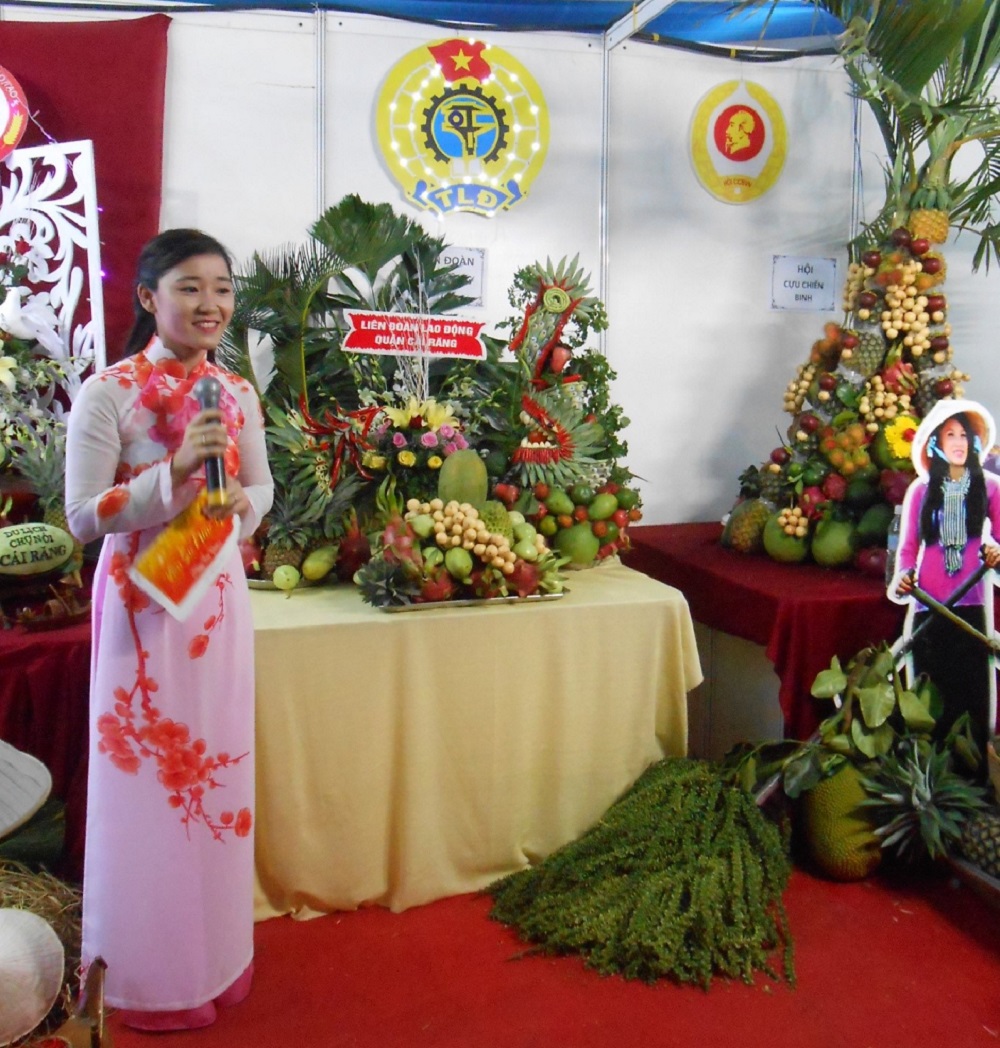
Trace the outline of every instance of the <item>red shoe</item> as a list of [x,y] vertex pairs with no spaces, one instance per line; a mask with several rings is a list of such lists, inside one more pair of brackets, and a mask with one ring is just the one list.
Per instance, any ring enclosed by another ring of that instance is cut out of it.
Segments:
[[222,1007],[230,1007],[241,1003],[248,995],[250,991],[254,972],[254,965],[252,961],[242,973],[230,986],[214,999],[215,1004]]
[[159,1032],[176,1031],[201,1028],[211,1025],[216,1020],[217,1011],[214,1003],[210,1001],[196,1008],[167,1011],[120,1010],[118,1014],[124,1024],[138,1030]]

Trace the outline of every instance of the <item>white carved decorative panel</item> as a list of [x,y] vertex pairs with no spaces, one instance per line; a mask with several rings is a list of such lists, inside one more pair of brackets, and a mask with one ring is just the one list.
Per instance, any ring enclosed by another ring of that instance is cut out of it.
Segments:
[[37,326],[39,342],[47,354],[70,363],[78,376],[91,364],[100,371],[106,362],[97,196],[92,143],[88,140],[17,149],[0,163],[0,253],[19,253],[29,266],[28,279],[34,292],[28,301],[20,303],[20,310]]

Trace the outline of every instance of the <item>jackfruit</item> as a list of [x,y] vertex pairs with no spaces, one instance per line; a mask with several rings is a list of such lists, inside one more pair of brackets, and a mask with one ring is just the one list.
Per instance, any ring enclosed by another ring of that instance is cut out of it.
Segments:
[[801,800],[802,825],[808,852],[819,869],[827,876],[835,880],[847,881],[863,879],[875,871],[881,861],[881,847],[870,822],[858,806],[867,795],[860,781],[860,771],[852,764],[846,761],[837,771],[804,794]]

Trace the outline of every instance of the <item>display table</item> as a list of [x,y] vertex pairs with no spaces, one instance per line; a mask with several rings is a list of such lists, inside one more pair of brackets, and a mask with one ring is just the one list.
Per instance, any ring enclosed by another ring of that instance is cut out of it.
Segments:
[[90,649],[90,623],[86,622],[64,628],[30,633],[20,628],[0,631],[0,738],[40,760],[52,775],[52,794],[65,802],[66,832],[62,875],[75,881],[82,877],[88,753],[88,704]]
[[256,918],[292,912],[300,917],[373,902],[398,910],[448,895],[476,890],[577,837],[656,759],[686,752],[686,695],[702,680],[689,609],[681,593],[616,562],[569,576],[569,592],[559,601],[387,613],[364,605],[351,587],[299,589],[288,598],[275,591],[253,591],[257,677]]
[[694,619],[708,627],[762,645],[779,678],[779,698],[787,737],[806,738],[832,709],[809,696],[817,672],[828,667],[834,654],[844,662],[867,645],[897,638],[901,632],[905,609],[887,599],[882,581],[853,570],[826,569],[815,565],[783,565],[763,555],[749,556],[722,547],[719,543],[722,527],[718,522],[629,527],[633,549],[624,557],[630,566],[680,590],[686,596]]

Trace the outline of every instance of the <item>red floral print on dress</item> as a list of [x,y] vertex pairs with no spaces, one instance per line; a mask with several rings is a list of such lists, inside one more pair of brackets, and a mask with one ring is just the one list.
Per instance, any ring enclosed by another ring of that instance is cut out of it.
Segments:
[[[181,822],[189,832],[192,824],[203,824],[218,841],[228,832],[245,837],[252,827],[252,814],[248,808],[241,809],[234,817],[231,812],[214,817],[204,804],[205,791],[223,786],[217,776],[220,771],[237,764],[247,757],[248,753],[233,757],[227,752],[210,755],[205,739],[192,738],[188,725],[164,716],[152,701],[159,685],[147,672],[147,653],[140,637],[138,615],[150,605],[149,598],[131,582],[127,572],[138,551],[138,534],[132,534],[128,554],[118,552],[111,559],[110,574],[126,609],[136,656],[135,680],[130,688],[116,687],[113,712],[105,712],[97,718],[98,752],[107,756],[123,773],[138,774],[143,760],[155,760],[158,780],[167,792],[167,804],[181,811]],[[219,610],[204,621],[199,654],[190,657],[200,657],[207,649],[211,632],[221,624],[225,615],[225,591],[232,583],[231,577],[225,573],[215,582],[219,592]]]
[[122,511],[130,500],[130,493],[126,488],[116,485],[101,496],[97,506],[97,514],[99,519],[107,519],[113,517]]
[[210,638],[209,634],[221,624],[225,617],[224,591],[226,586],[231,584],[231,577],[227,574],[223,574],[216,580],[215,585],[218,590],[219,609],[217,613],[208,617],[203,624],[203,629],[207,632],[197,634],[188,644],[188,655],[192,660],[202,657],[208,649]]

